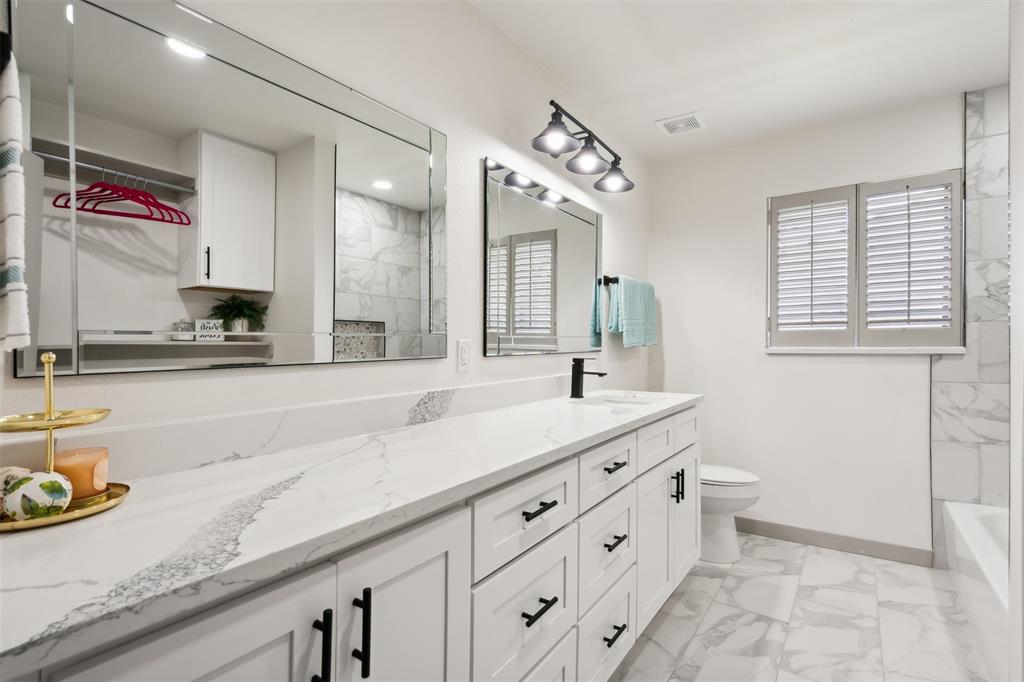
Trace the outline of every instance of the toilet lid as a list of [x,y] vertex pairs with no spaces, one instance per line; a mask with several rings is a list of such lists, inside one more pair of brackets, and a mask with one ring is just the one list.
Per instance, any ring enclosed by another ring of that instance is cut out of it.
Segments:
[[741,485],[757,483],[760,480],[758,476],[752,473],[736,468],[707,464],[709,465],[702,465],[700,470],[702,482],[720,485]]

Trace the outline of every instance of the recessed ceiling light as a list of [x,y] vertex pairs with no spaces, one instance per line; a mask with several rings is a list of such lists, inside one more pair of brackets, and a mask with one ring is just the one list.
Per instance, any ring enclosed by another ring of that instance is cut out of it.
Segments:
[[213,24],[213,20],[188,7],[185,6],[178,3],[174,3],[177,8],[207,23]]
[[73,24],[74,22],[74,8],[72,3],[68,3],[65,8],[65,16],[68,23]]
[[191,45],[172,37],[166,37],[165,41],[168,47],[173,51],[181,55],[191,59],[200,59],[207,56],[205,52]]
[[383,179],[372,181],[372,186],[376,189],[385,191],[393,189],[393,185],[390,181]]

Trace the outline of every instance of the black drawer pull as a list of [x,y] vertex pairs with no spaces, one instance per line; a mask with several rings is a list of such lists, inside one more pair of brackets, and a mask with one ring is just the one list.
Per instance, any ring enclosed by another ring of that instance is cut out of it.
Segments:
[[211,276],[211,247],[205,247],[205,256],[206,264],[205,271],[204,275],[206,280],[209,280]]
[[681,500],[685,500],[685,469],[681,469],[679,472],[679,494]]
[[605,543],[604,546],[608,552],[612,552],[627,539],[627,534],[620,535],[613,535],[614,541],[613,543]]
[[613,465],[610,467],[604,467],[604,471],[609,475],[613,474],[623,468],[629,465],[627,460],[622,462],[613,462]]
[[611,648],[619,638],[627,629],[627,624],[621,624],[623,625],[612,626],[616,633],[611,637],[604,637],[603,640],[608,648]]
[[314,674],[311,678],[311,682],[331,682],[331,670],[332,666],[331,655],[331,649],[333,641],[333,609],[328,608],[323,611],[322,618],[314,621],[313,627],[322,632],[321,674]]
[[557,596],[549,599],[539,598],[539,602],[543,605],[538,611],[533,614],[524,612],[520,615],[526,620],[525,624],[527,628],[531,627],[551,608],[559,601]]
[[671,496],[677,504],[683,499],[683,495],[681,481],[681,472],[677,472],[670,475],[675,485],[675,489]]
[[541,501],[538,509],[531,512],[523,511],[522,514],[526,522],[529,522],[540,516],[551,509],[557,506],[558,502],[557,500],[553,500],[548,502]]
[[353,605],[363,610],[362,619],[361,648],[352,650],[352,656],[361,662],[360,676],[365,679],[370,677],[371,647],[372,589],[367,587],[362,589],[362,598],[353,599]]

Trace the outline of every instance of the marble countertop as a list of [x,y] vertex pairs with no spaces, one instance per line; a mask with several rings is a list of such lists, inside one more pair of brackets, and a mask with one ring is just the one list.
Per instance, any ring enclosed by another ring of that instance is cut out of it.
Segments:
[[131,482],[133,492],[123,504],[109,512],[61,526],[0,536],[0,678],[8,679],[157,626],[327,558],[367,540],[457,504],[484,491],[701,401],[699,394],[629,393],[652,400],[645,403],[607,402],[626,393],[595,390],[583,400],[553,399],[315,445],[239,461],[225,462]]

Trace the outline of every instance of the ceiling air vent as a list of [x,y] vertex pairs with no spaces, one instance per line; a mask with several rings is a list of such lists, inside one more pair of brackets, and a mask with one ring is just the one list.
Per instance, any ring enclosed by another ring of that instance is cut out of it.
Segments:
[[680,115],[656,121],[655,123],[665,135],[672,136],[700,129],[703,127],[703,122],[700,116],[697,112],[690,112],[685,114]]

